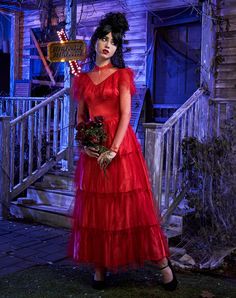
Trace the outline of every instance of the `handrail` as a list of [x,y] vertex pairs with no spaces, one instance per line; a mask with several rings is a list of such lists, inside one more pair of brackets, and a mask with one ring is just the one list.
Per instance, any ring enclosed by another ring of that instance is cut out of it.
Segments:
[[179,118],[183,116],[183,114],[195,104],[199,97],[200,96],[204,93],[204,90],[199,88],[200,89],[197,89],[189,99],[177,110],[175,112],[163,125],[162,130],[163,128],[163,132],[165,132],[179,120]]
[[204,138],[207,133],[209,110],[209,97],[204,93],[204,89],[198,88],[193,94],[164,124],[152,123],[148,123],[144,124],[145,130],[145,155],[151,176],[152,183],[155,202],[158,210],[160,210],[165,221],[171,214],[167,212],[173,209],[179,201],[183,199],[183,195],[185,191],[182,184],[182,175],[181,170],[183,162],[181,141],[186,137],[195,137]]
[[63,88],[63,89],[59,91],[39,104],[26,112],[18,117],[11,121],[11,125],[12,123],[13,125],[19,121],[23,120],[23,119],[37,111],[43,107],[48,105],[48,104],[54,100],[58,97],[59,97],[69,90],[69,88]]

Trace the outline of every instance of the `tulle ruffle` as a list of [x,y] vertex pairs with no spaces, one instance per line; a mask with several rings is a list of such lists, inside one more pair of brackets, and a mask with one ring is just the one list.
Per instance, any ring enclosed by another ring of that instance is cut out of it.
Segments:
[[110,230],[100,230],[96,228],[81,227],[76,231],[74,231],[74,235],[70,243],[70,254],[76,262],[89,264],[95,267],[105,267],[109,270],[116,272],[118,270],[123,270],[143,266],[146,261],[156,262],[160,260],[165,256],[169,256],[169,253],[167,245],[161,230],[157,224],[152,226],[140,226],[129,229],[112,231]]

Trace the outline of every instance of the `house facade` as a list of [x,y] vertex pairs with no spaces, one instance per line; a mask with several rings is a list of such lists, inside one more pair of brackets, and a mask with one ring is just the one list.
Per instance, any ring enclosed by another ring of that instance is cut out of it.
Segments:
[[[23,1],[20,7],[17,1],[0,1],[0,15],[6,15],[10,23],[11,40],[9,45],[10,51],[9,76],[10,78],[9,97],[2,98],[1,106],[13,113],[8,117],[6,110],[0,117],[0,133],[5,141],[1,143],[0,155],[3,162],[0,178],[0,184],[3,190],[0,199],[2,217],[9,213],[9,207],[13,202],[12,213],[16,216],[30,216],[29,208],[37,210],[40,215],[34,215],[35,219],[40,221],[40,216],[48,212],[54,215],[58,224],[62,223],[72,204],[73,196],[62,195],[46,204],[43,200],[45,193],[45,185],[38,189],[31,186],[59,163],[63,169],[73,171],[73,144],[74,106],[68,94],[70,83],[69,65],[60,63],[53,65],[47,61],[46,46],[55,31],[55,27],[64,25],[69,37],[73,39],[83,39],[87,44],[99,20],[105,13],[115,11],[125,12],[131,29],[125,36],[124,53],[126,64],[134,70],[136,87],[141,91],[132,108],[139,107],[136,117],[137,134],[143,147],[150,173],[156,204],[161,210],[163,216],[167,221],[185,196],[186,190],[183,186],[183,177],[180,170],[183,163],[181,143],[185,137],[194,137],[202,139],[212,135],[220,135],[224,130],[224,120],[233,116],[236,91],[234,80],[236,65],[236,44],[235,23],[236,5],[234,1],[230,0],[225,3],[220,1],[171,0],[165,1],[144,0],[108,1],[77,1],[57,1],[41,1],[41,7],[34,1]],[[15,199],[27,189],[26,197],[32,196],[36,201],[28,207],[23,198],[18,203]],[[26,83],[28,87],[16,88],[17,82]],[[16,93],[27,88],[28,92],[17,97]],[[18,102],[15,113],[12,102]],[[34,160],[33,151],[38,156]],[[39,96],[39,90],[45,92]],[[25,102],[22,109],[20,102]],[[67,180],[66,184],[71,185]]]

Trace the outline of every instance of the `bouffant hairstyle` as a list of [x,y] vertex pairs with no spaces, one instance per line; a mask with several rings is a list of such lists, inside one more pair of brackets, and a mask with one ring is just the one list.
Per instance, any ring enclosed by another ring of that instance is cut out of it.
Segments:
[[97,39],[101,39],[111,32],[115,44],[117,48],[115,53],[111,59],[111,63],[116,67],[121,68],[125,68],[125,63],[123,57],[123,39],[125,35],[125,32],[129,30],[128,22],[124,14],[119,12],[115,13],[112,12],[105,15],[100,21],[98,26],[92,36],[91,39],[88,56],[91,69],[95,63],[96,55],[95,46]]

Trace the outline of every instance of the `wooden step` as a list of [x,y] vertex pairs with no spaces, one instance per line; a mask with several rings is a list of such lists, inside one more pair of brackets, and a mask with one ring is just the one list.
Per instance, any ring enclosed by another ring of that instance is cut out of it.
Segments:
[[27,205],[19,204],[16,202],[12,202],[10,206],[10,214],[16,218],[22,218],[31,220],[36,222],[53,226],[70,228],[71,226],[71,210],[66,208],[59,207],[41,204]]
[[27,190],[27,198],[18,198],[17,201],[12,202],[10,210],[11,214],[17,218],[24,218],[28,219],[44,224],[53,225],[51,226],[67,227],[69,228],[71,224],[71,220],[70,216],[73,210],[75,193],[74,187],[73,178],[69,176],[67,172],[61,172],[61,176],[57,173],[45,175],[42,180],[29,187]]
[[68,208],[73,205],[74,201],[74,193],[70,192],[54,190],[40,189],[42,190],[35,188],[31,187],[31,188],[27,190],[27,197],[36,201],[37,204],[42,204],[49,205],[57,207],[63,207]]
[[[72,216],[71,218],[72,211],[65,208],[61,208],[53,206],[40,204],[42,205],[29,205],[17,204],[17,202],[12,202],[10,208],[11,215],[18,219],[23,218],[37,222],[42,224],[46,224],[52,226],[68,228],[70,229],[72,225]],[[164,230],[167,237],[169,239],[181,236],[182,230],[173,225]]]
[[59,176],[50,174],[49,176],[48,174],[44,176],[43,181],[35,183],[35,184],[27,189],[27,197],[36,201],[37,204],[49,205],[57,207],[62,207],[69,208],[73,205],[74,201],[75,191],[74,183],[72,178],[67,176]]

